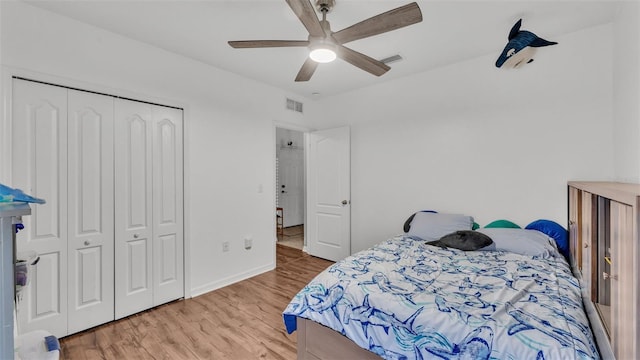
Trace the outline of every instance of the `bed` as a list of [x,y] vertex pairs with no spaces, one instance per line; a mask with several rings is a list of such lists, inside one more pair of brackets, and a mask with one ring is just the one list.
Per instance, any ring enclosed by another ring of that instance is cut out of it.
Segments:
[[473,219],[467,216],[421,212],[414,215],[409,231],[337,262],[321,273],[298,293],[283,312],[284,322],[289,333],[298,330],[298,357],[304,359],[372,358],[405,359],[597,359],[599,355],[582,303],[579,283],[573,275],[564,255],[568,252],[566,231],[558,224],[545,220],[536,221],[523,229],[508,221],[501,221],[476,231],[492,238],[492,245],[470,251],[428,244],[453,232],[470,231],[474,226]]

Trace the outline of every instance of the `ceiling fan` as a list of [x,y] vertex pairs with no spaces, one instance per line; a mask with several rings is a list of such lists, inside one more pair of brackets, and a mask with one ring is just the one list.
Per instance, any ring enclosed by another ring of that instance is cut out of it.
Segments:
[[304,62],[295,79],[296,82],[309,80],[320,62],[329,62],[338,57],[357,67],[374,75],[381,76],[389,70],[389,66],[375,59],[346,47],[342,44],[395,30],[422,21],[422,14],[416,2],[411,3],[372,17],[336,32],[331,31],[329,23],[326,19],[326,14],[335,6],[335,0],[316,0],[316,6],[322,14],[322,21],[317,18],[313,5],[307,0],[286,0],[290,7],[303,24],[309,33],[308,40],[262,40],[228,41],[229,45],[234,48],[301,47],[307,47],[311,50],[309,58]]

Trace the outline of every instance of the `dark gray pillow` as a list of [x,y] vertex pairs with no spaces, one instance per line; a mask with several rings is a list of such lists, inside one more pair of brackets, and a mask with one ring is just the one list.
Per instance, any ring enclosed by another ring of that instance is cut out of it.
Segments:
[[490,250],[495,250],[495,245],[492,239],[488,236],[479,232],[471,230],[461,230],[448,234],[435,241],[427,242],[427,244],[437,246],[444,248],[453,248],[465,251]]

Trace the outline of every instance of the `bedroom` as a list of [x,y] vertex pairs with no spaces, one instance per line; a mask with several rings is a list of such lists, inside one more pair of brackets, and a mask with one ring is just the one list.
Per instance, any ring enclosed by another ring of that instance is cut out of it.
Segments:
[[[9,90],[8,69],[17,69],[46,81],[60,80],[181,103],[185,109],[185,237],[187,244],[186,288],[192,297],[274,268],[275,264],[273,207],[274,170],[273,157],[274,122],[295,127],[321,129],[344,125],[351,126],[352,148],[352,252],[364,249],[400,231],[400,225],[409,213],[424,207],[473,213],[480,224],[503,217],[523,224],[543,216],[564,223],[566,218],[566,181],[572,179],[640,181],[640,144],[638,41],[640,11],[635,3],[612,4],[611,21],[553,37],[561,44],[541,52],[538,61],[520,72],[501,72],[492,67],[511,23],[507,25],[495,51],[412,76],[317,100],[306,99],[276,88],[21,2],[1,2],[2,34],[3,95]],[[284,97],[294,97],[305,102],[304,117],[284,110]],[[245,252],[241,245],[244,236],[253,237],[253,251]],[[222,253],[222,242],[231,242],[230,252]],[[0,180],[7,175],[2,167]],[[255,191],[262,184],[264,193]]]

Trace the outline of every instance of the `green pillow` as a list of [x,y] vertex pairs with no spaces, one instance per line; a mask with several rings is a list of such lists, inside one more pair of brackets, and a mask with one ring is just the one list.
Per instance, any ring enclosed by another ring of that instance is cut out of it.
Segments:
[[511,228],[520,229],[522,228],[518,225],[508,220],[501,219],[503,220],[497,220],[492,222],[485,226],[485,228]]
[[476,230],[480,228],[480,225],[478,223],[474,222],[473,221],[472,230]]

